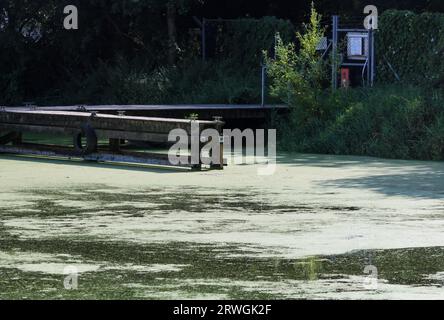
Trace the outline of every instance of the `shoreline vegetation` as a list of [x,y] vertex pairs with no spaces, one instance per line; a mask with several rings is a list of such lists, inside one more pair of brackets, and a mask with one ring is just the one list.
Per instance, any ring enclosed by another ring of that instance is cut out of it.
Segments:
[[[285,116],[274,114],[267,125],[271,128],[278,128],[278,150],[308,153],[374,156],[388,158],[427,160],[444,160],[444,29],[444,13],[416,13],[398,10],[386,10],[381,13],[376,38],[376,55],[378,60],[377,83],[374,88],[350,88],[332,92],[330,88],[330,57],[323,61],[316,50],[317,44],[327,32],[324,26],[327,22],[312,5],[309,21],[301,26],[275,17],[241,18],[228,22],[215,22],[208,27],[213,40],[208,43],[207,61],[202,61],[199,34],[176,34],[177,48],[174,64],[163,53],[171,45],[160,38],[151,37],[154,31],[148,27],[145,20],[137,18],[123,41],[115,35],[109,38],[106,54],[99,49],[105,45],[82,29],[75,33],[64,31],[54,31],[53,24],[59,17],[51,15],[50,8],[39,28],[41,37],[31,38],[20,35],[11,25],[12,19],[0,25],[0,44],[0,105],[19,105],[26,101],[32,101],[39,105],[64,104],[141,104],[212,103],[243,104],[256,103],[261,100],[260,75],[262,62],[268,64],[269,92],[267,103],[286,103],[291,109]],[[124,14],[135,17],[152,10],[142,6]],[[79,25],[89,26],[103,18],[88,20],[83,15]],[[177,28],[181,27],[181,15],[192,9],[187,4],[179,13]],[[123,14],[117,6],[107,19]],[[152,25],[164,25],[153,17]],[[10,6],[10,15],[14,15],[14,7]],[[106,32],[97,26],[98,32]],[[116,20],[119,25],[126,22]],[[29,13],[34,10],[30,4]],[[159,27],[160,33],[166,31]]]
[[[388,80],[392,72],[381,62],[378,70],[381,80],[372,88],[342,88],[332,92],[328,78],[331,58],[324,61],[319,59],[317,46],[326,32],[321,24],[321,17],[312,6],[310,21],[302,32],[296,34],[298,47],[293,43],[286,43],[278,38],[275,59],[268,57],[269,74],[272,79],[271,93],[274,97],[285,101],[290,108],[289,114],[284,117],[277,115],[271,120],[271,126],[281,128],[279,132],[279,144],[282,150],[309,153],[370,156],[411,160],[444,160],[444,100],[443,93],[444,65],[441,53],[444,49],[444,15],[421,14],[417,15],[407,11],[387,11],[382,15],[377,37],[377,41],[390,43],[395,31],[403,33],[404,49],[398,40],[396,48],[388,46],[382,48],[380,43],[378,50],[380,57],[384,48],[392,50],[390,59],[398,58],[397,67],[402,76],[401,81]],[[440,26],[436,32],[414,39],[419,32],[419,24],[425,29]],[[404,17],[408,26],[401,32],[399,28],[391,30],[392,35],[388,35],[389,26],[398,25]],[[416,55],[414,66],[403,64],[402,60]],[[427,43],[431,45],[426,50],[422,49]],[[429,70],[421,74],[419,70]]]

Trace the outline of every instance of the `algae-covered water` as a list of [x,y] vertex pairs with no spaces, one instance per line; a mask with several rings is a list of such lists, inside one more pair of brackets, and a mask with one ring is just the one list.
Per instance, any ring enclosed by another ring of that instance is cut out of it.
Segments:
[[[190,172],[172,169],[147,168],[7,156],[0,156],[0,299],[301,299],[444,299],[444,162],[391,161],[370,158],[287,154],[279,157],[276,173],[270,176],[259,176],[256,171],[260,165],[231,165],[223,171]],[[72,276],[72,270],[76,270],[77,288],[66,287],[66,278]]]

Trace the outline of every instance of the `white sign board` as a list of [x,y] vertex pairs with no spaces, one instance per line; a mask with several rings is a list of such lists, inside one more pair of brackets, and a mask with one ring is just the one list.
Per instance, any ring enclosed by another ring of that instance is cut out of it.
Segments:
[[350,52],[348,53],[352,56],[359,56],[363,55],[362,48],[362,42],[363,38],[361,37],[350,37],[349,40]]

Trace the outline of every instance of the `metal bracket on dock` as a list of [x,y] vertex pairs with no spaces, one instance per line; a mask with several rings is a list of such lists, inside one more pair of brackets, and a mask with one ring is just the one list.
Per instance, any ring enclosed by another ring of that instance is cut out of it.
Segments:
[[33,111],[37,109],[35,103],[33,102],[24,102],[25,107],[28,108],[29,108],[29,110]]
[[78,107],[77,105],[76,111],[81,112],[88,112],[87,108],[83,105],[79,105]]

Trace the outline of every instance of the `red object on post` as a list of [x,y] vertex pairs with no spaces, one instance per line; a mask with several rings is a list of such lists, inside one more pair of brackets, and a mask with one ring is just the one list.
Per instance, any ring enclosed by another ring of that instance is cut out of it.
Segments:
[[350,85],[350,70],[347,68],[341,68],[341,87],[346,88],[348,88]]

